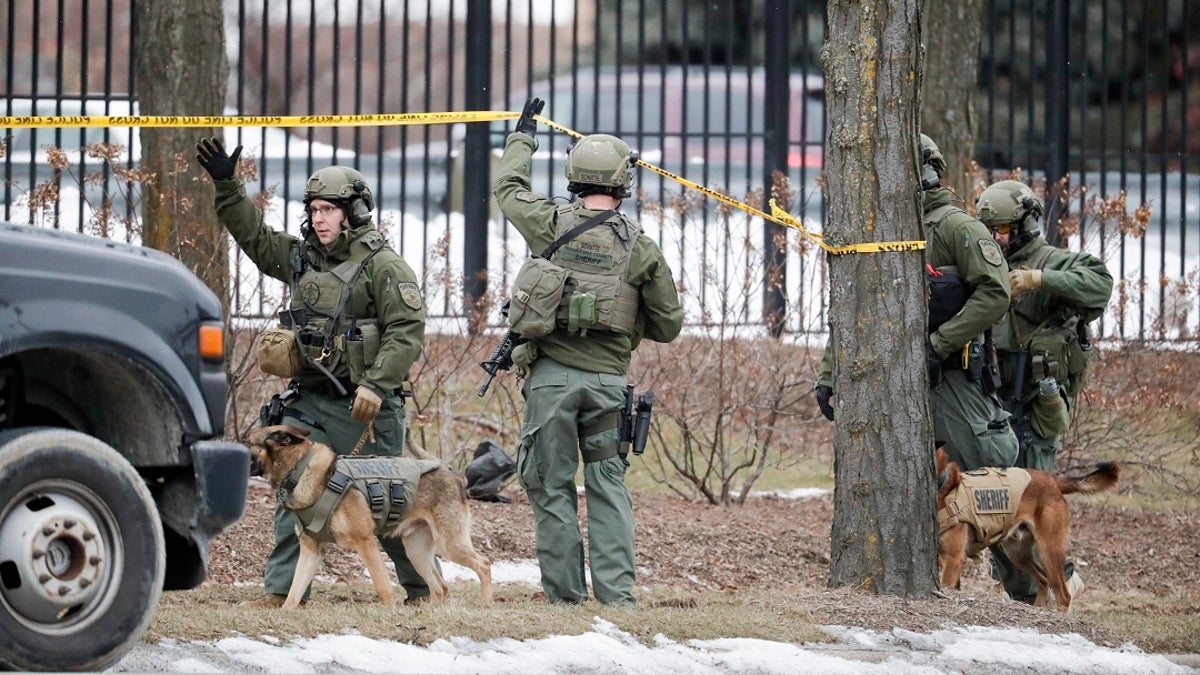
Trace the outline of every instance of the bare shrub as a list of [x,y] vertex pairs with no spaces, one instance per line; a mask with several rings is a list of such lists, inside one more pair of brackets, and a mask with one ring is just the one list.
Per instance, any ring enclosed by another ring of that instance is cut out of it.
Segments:
[[[812,245],[797,232],[775,237],[767,248],[759,220],[721,204],[707,215],[698,201],[685,197],[671,201],[670,208],[649,209],[664,230],[664,252],[672,263],[686,314],[686,333],[670,345],[643,343],[635,354],[629,380],[655,392],[657,398],[646,464],[655,480],[681,496],[720,505],[743,503],[765,470],[790,465],[828,445],[827,429],[814,433],[810,422],[818,418],[811,395],[817,361],[807,348],[773,339],[761,321],[762,296],[783,277],[778,269],[764,275],[767,262],[777,251],[808,257]],[[788,207],[792,197],[786,177],[778,176],[771,195]],[[804,312],[793,295],[786,310],[791,324],[803,323]],[[799,285],[815,283],[823,268],[816,264],[805,267],[811,278],[797,280]],[[758,208],[763,203],[762,193],[753,193],[743,201]]]
[[1133,470],[1122,477],[1123,489],[1128,492],[1159,494],[1165,489],[1168,496],[1176,496],[1193,505],[1200,492],[1200,353],[1120,346],[1099,353],[1092,363],[1089,384],[1081,394],[1070,432],[1064,439],[1064,447],[1058,458],[1058,471],[1068,473],[1083,471],[1098,461],[1115,460]]

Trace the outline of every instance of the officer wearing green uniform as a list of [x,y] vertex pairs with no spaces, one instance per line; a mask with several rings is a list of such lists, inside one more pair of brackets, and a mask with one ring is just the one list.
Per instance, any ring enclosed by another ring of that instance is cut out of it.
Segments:
[[[926,349],[931,375],[930,405],[936,438],[944,442],[947,453],[964,471],[986,466],[1002,468],[1012,466],[1018,457],[1018,442],[1008,422],[1009,414],[1003,409],[989,382],[985,334],[1003,315],[1009,304],[1008,268],[1001,250],[983,224],[952,204],[953,193],[939,183],[946,161],[930,137],[920,134],[920,149],[922,157],[923,223],[926,236],[926,262],[935,269],[952,271],[961,276],[970,292],[962,309],[927,335]],[[832,420],[832,353],[828,345],[819,372],[815,394],[822,412]]]
[[[935,269],[954,269],[966,283],[969,293],[962,309],[928,336],[926,350],[931,369],[940,369],[940,375],[931,392],[930,405],[934,423],[935,438],[943,440],[949,456],[964,470],[991,467],[1003,468],[1015,465],[1018,452],[1018,443],[990,381],[990,356],[987,349],[985,332],[998,322],[1008,308],[1010,298],[1008,267],[1001,250],[983,224],[952,203],[953,193],[939,183],[946,166],[940,150],[928,136],[920,134],[920,149],[922,157],[923,223],[926,235],[926,262]],[[982,369],[970,362],[971,357],[984,360]]]
[[[1016,466],[1053,472],[1063,433],[1068,429],[1077,394],[1085,384],[1088,355],[1085,350],[1086,324],[1102,315],[1113,291],[1114,280],[1102,260],[1085,252],[1073,252],[1050,245],[1035,227],[1045,209],[1028,186],[1018,181],[1004,180],[987,187],[976,200],[976,216],[988,227],[1009,261],[1012,299],[1009,311],[994,329],[1002,379],[1001,400],[1010,413],[1020,446]],[[1032,603],[1036,597],[1036,585],[1030,576],[1002,563],[993,570],[1012,598]],[[1078,574],[1068,569],[1073,594],[1081,585]]]
[[[1086,334],[1086,325],[1103,314],[1114,289],[1114,280],[1103,261],[1086,252],[1073,252],[1050,245],[1036,228],[1044,207],[1026,184],[1007,179],[989,186],[977,199],[977,217],[992,230],[1010,265],[1011,309],[994,330],[1003,379],[1002,400],[1013,415],[1021,450],[1017,466],[1051,471],[1079,391],[1083,388],[1087,355],[1079,337]],[[1018,383],[1021,391],[1011,390]],[[1023,372],[1014,372],[1019,364]]]
[[[241,146],[229,156],[217,138],[199,141],[197,159],[215,181],[217,217],[262,273],[289,284],[291,308],[280,313],[281,324],[292,328],[300,366],[290,373],[291,385],[285,393],[281,422],[308,428],[312,440],[326,444],[339,454],[350,454],[361,441],[361,455],[400,456],[405,433],[403,388],[411,366],[421,353],[425,321],[422,297],[414,273],[372,225],[373,197],[361,173],[348,167],[332,166],[315,172],[306,183],[304,198],[307,218],[301,227],[302,239],[265,225],[262,215],[235,174]],[[289,590],[299,552],[295,518],[280,506],[275,513],[275,546],[267,561],[264,582],[265,597],[251,603],[256,606],[280,606]],[[398,578],[408,594],[407,602],[420,602],[430,591],[408,560],[400,539],[380,539],[384,549],[395,563]]]
[[[643,338],[663,343],[672,341],[681,331],[683,312],[671,271],[658,246],[630,219],[614,210],[629,193],[635,160],[625,142],[603,133],[582,138],[570,149],[565,166],[570,188],[580,199],[564,206],[531,190],[531,157],[537,146],[535,116],[545,103],[532,98],[508,138],[493,191],[500,209],[537,255],[554,243],[562,244],[548,259],[567,270],[568,278],[554,326],[546,335],[526,340],[513,354],[514,364],[528,372],[523,391],[527,405],[516,469],[533,507],[542,586],[550,603],[578,603],[587,599],[583,545],[578,521],[575,477],[582,453],[588,522],[588,556],[595,599],[604,604],[632,604],[635,577],[633,504],[624,479],[629,464],[618,429],[631,353]],[[582,225],[589,225],[564,243],[564,234]]]

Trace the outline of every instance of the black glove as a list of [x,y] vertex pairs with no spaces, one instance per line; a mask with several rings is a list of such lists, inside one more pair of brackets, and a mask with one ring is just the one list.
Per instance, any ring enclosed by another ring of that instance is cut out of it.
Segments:
[[931,386],[935,386],[940,382],[942,366],[944,359],[938,355],[932,344],[930,337],[927,336],[926,345],[927,364],[929,372],[930,382]]
[[201,139],[196,145],[197,153],[196,157],[201,166],[206,170],[213,180],[229,180],[234,176],[242,148],[241,144],[236,148],[231,156],[227,154],[221,141],[215,137]]
[[834,409],[830,402],[833,392],[832,387],[825,385],[817,385],[815,389],[815,397],[818,405],[823,415],[830,421],[834,421]]
[[532,136],[537,132],[537,125],[535,120],[533,120],[533,116],[541,113],[544,107],[545,103],[542,99],[536,98],[532,98],[526,102],[520,117],[514,127],[514,131],[526,133]]

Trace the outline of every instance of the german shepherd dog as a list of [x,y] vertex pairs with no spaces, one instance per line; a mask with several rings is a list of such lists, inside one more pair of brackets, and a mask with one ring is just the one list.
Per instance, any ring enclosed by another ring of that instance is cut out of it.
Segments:
[[[412,502],[400,521],[382,536],[401,537],[412,565],[427,584],[434,602],[445,602],[450,590],[434,563],[437,554],[473,570],[480,580],[483,606],[491,605],[492,598],[490,560],[476,551],[471,540],[471,521],[466,492],[466,479],[443,465],[422,475]],[[328,446],[310,440],[306,428],[280,425],[255,430],[247,440],[264,476],[276,490],[308,455],[312,455],[283,506],[293,512],[317,503],[334,471],[337,456]],[[360,489],[348,489],[327,520],[335,543],[357,552],[367,567],[374,587],[384,605],[393,606],[396,600],[383,561],[368,500]],[[322,561],[327,544],[319,542],[298,524],[300,555],[288,595],[282,607],[287,609],[296,608]]]
[[1035,580],[1037,586],[1036,607],[1047,606],[1049,592],[1054,592],[1059,611],[1068,612],[1071,600],[1064,573],[1069,536],[1069,509],[1064,495],[1075,493],[1091,494],[1113,488],[1119,480],[1120,466],[1110,462],[1098,464],[1092,472],[1081,478],[1058,477],[1044,471],[1029,469],[1007,469],[1005,473],[1027,471],[1030,479],[1015,509],[1003,517],[1002,530],[984,541],[976,525],[951,516],[947,508],[948,498],[962,486],[971,487],[970,482],[976,478],[972,473],[963,473],[942,448],[937,447],[937,466],[940,485],[937,498],[938,516],[940,526],[939,561],[941,588],[959,588],[962,570],[968,556],[974,556],[990,545],[998,544],[1013,564]]

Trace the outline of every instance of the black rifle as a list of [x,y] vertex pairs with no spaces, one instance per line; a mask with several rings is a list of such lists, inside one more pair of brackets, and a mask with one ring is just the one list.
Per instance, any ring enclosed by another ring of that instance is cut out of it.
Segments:
[[1030,368],[1030,353],[1024,349],[1014,352],[1010,352],[1007,358],[1010,366],[1009,371],[1010,378],[1008,394],[1008,398],[1012,406],[1012,412],[1021,411],[1023,404],[1023,397],[1027,373]]
[[513,349],[522,342],[522,338],[511,329],[509,329],[488,359],[479,364],[487,372],[489,377],[477,392],[478,396],[483,397],[486,393],[498,371],[507,371],[513,367],[512,355]]

